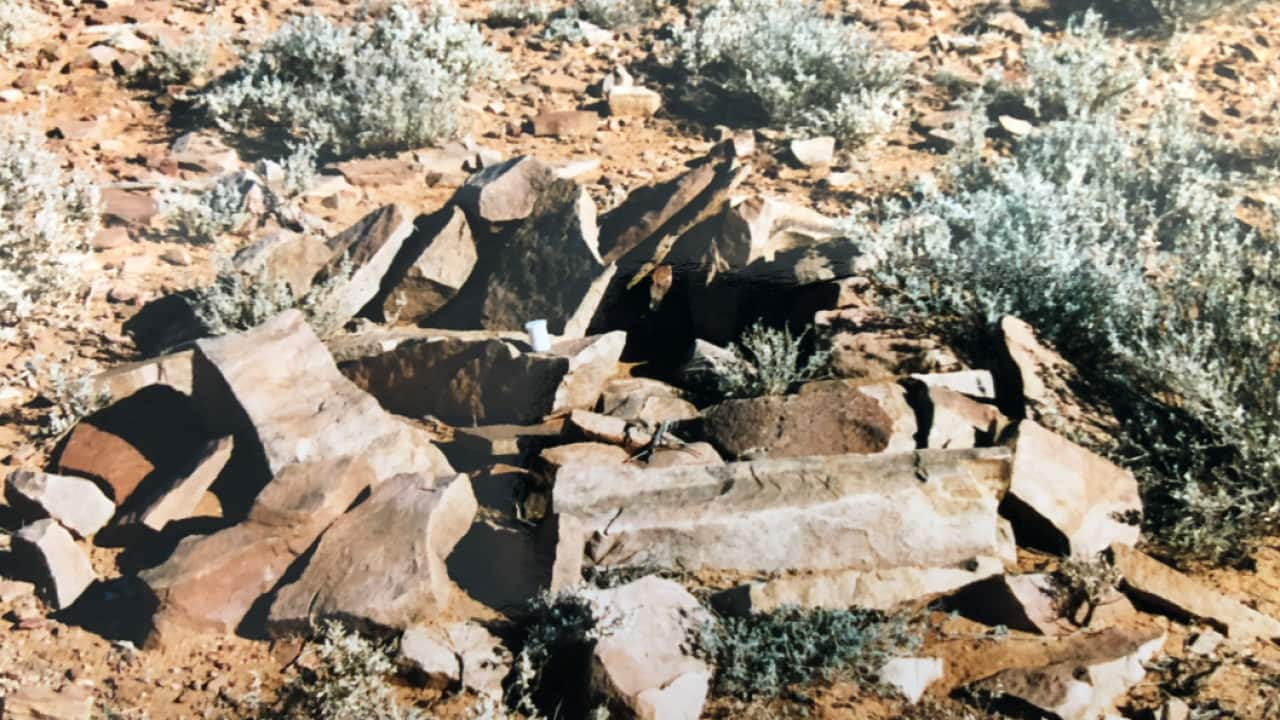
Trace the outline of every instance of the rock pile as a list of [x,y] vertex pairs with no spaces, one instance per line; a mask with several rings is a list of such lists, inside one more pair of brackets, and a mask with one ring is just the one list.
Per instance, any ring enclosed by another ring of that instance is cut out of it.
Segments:
[[[1009,318],[1004,345],[966,363],[944,346],[864,321],[874,313],[853,275],[857,257],[825,218],[772,199],[736,197],[748,144],[729,140],[676,179],[639,191],[602,217],[585,189],[533,157],[492,164],[467,178],[446,208],[421,218],[384,206],[320,247],[261,246],[243,256],[303,285],[339,280],[323,312],[381,323],[321,340],[300,311],[287,311],[244,333],[196,340],[178,351],[108,372],[98,382],[116,401],[72,430],[51,469],[10,472],[3,493],[29,524],[12,539],[22,570],[56,610],[98,601],[86,542],[111,540],[154,560],[133,575],[151,612],[150,646],[192,633],[303,634],[328,618],[402,637],[400,665],[419,682],[499,694],[513,654],[490,624],[541,592],[577,591],[602,615],[620,618],[594,646],[582,690],[627,717],[697,718],[716,668],[689,652],[685,637],[716,618],[687,587],[706,581],[717,613],[745,615],[789,607],[887,610],[940,597],[976,621],[1018,631],[1006,645],[941,642],[885,666],[880,676],[912,699],[965,686],[1015,697],[1062,718],[1097,718],[1137,680],[1165,641],[1121,595],[1103,612],[1081,614],[1055,601],[1053,577],[1019,571],[1019,545],[1090,561],[1105,551],[1129,597],[1219,626],[1233,638],[1280,638],[1280,623],[1193,582],[1135,549],[1142,513],[1135,476],[1036,421],[1054,385],[1041,374],[1063,362],[1025,326]],[[714,396],[719,379],[753,370],[721,345],[757,318],[772,323],[819,323],[834,336],[833,376],[764,398]],[[621,84],[607,96],[614,113],[651,113],[652,98]],[[522,331],[530,320],[546,320],[551,347],[536,349]],[[588,567],[594,576],[640,577],[606,589],[583,585]],[[821,163],[822,142],[792,146],[800,162]],[[653,571],[679,571],[683,585]]]

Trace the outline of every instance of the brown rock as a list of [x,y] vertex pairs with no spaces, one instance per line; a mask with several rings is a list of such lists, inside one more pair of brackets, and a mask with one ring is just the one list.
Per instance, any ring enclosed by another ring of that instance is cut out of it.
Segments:
[[59,457],[58,465],[60,473],[91,478],[99,483],[117,505],[127,500],[144,480],[155,470],[155,466],[132,444],[115,434],[98,428],[87,420],[79,423],[72,431]]
[[104,218],[116,220],[128,224],[133,224],[144,227],[150,225],[151,221],[159,212],[157,204],[149,194],[112,188],[103,188],[101,192],[102,214]]
[[626,716],[640,718],[663,718],[695,720],[699,717],[709,688],[711,667],[690,651],[687,638],[714,618],[685,589],[672,580],[649,576],[618,587],[605,590],[592,589],[583,592],[599,617],[611,619],[609,631],[592,648],[590,688],[593,695],[605,698],[608,705],[625,707]]
[[915,417],[905,400],[905,392],[897,385],[862,388],[836,383],[815,383],[800,394],[725,401],[703,412],[705,438],[730,458],[767,456],[776,457],[794,457],[856,453],[899,452],[915,448]]
[[770,459],[716,466],[686,466],[657,470],[623,466],[570,465],[559,471],[553,491],[553,510],[578,517],[593,535],[588,557],[600,565],[629,565],[774,572],[789,570],[870,570],[909,566],[943,566],[979,556],[1004,556],[1010,548],[995,508],[1008,477],[1010,458],[1006,449],[996,449]]
[[926,447],[937,449],[953,448],[957,449],[990,446],[1008,424],[1008,420],[1002,416],[995,406],[981,403],[941,385],[930,385],[913,379],[905,382],[908,401],[915,410]]
[[212,441],[197,455],[189,465],[177,473],[167,487],[151,497],[136,510],[120,517],[116,525],[125,526],[142,525],[156,531],[162,531],[168,523],[191,517],[204,496],[230,459],[234,445],[232,436],[226,436],[218,440]]
[[447,624],[443,627],[431,626],[413,626],[406,630],[401,637],[398,661],[401,665],[424,675],[430,685],[443,688],[456,683],[482,694],[501,697],[503,691],[502,682],[510,669],[511,655],[497,638],[480,625],[473,622]]
[[660,447],[653,450],[645,462],[646,467],[657,469],[687,465],[724,465],[724,460],[709,443],[701,442],[695,442],[673,447]]
[[540,469],[549,477],[554,477],[557,472],[568,465],[581,464],[601,466],[621,465],[630,459],[630,454],[624,449],[618,446],[596,442],[583,442],[562,445],[544,450],[538,457]]
[[1034,544],[1084,557],[1091,557],[1115,542],[1133,546],[1139,537],[1142,508],[1136,479],[1132,473],[1028,420],[1020,423],[1010,444],[1014,451],[1013,475],[1008,498],[1009,514],[1021,537]]
[[969,618],[990,626],[1002,625],[1013,630],[1053,636],[1068,635],[1086,627],[1096,630],[1116,625],[1133,617],[1136,611],[1128,600],[1113,590],[1095,607],[1072,608],[1067,603],[1066,589],[1058,586],[1051,575],[1039,572],[1013,575],[1001,575],[977,582],[950,598],[948,603]]
[[525,219],[532,213],[537,200],[543,191],[554,179],[554,169],[533,157],[521,156],[483,169],[470,177],[455,193],[452,202],[465,211],[470,218],[492,222],[506,222]]
[[149,644],[160,644],[177,631],[230,632],[236,630],[254,603],[272,588],[298,556],[305,552],[316,540],[376,478],[369,463],[359,458],[345,458],[326,462],[288,465],[262,490],[243,523],[206,536],[191,536],[180,542],[171,557],[162,564],[139,574],[158,603]]
[[413,219],[403,207],[388,205],[367,215],[354,225],[331,239],[328,244],[333,259],[317,277],[317,281],[334,276],[346,262],[351,270],[349,277],[341,280],[333,293],[322,300],[318,313],[343,322],[353,317],[378,294],[384,278],[405,241],[414,230]]
[[274,635],[305,632],[322,619],[340,619],[373,626],[403,630],[417,623],[428,622],[448,609],[456,589],[447,572],[445,559],[470,528],[478,507],[468,477],[460,474],[445,486],[436,488],[431,477],[407,474],[382,482],[368,499],[333,525],[321,540],[298,579],[280,590],[271,606],[267,629]]
[[173,354],[116,366],[95,376],[92,380],[96,394],[106,394],[113,403],[132,395],[143,388],[155,385],[165,385],[187,396],[192,394],[192,362],[193,352],[188,350]]
[[27,525],[13,535],[12,549],[18,566],[36,584],[45,600],[57,611],[71,606],[97,578],[87,554],[74,540],[69,532],[52,519],[43,519]]
[[691,403],[683,399],[677,388],[649,378],[629,377],[610,380],[603,389],[600,401],[600,409],[602,413],[635,422],[643,422],[654,426],[664,421],[673,422],[696,419],[699,415],[697,408]]
[[352,185],[359,187],[373,187],[387,185],[399,185],[415,182],[421,182],[425,173],[417,163],[410,159],[388,158],[362,158],[334,164],[334,168]]
[[573,137],[588,137],[594,134],[599,122],[599,116],[593,112],[572,110],[542,112],[533,119],[533,129],[535,136],[549,136],[562,138]]
[[8,475],[4,490],[5,498],[11,506],[27,519],[52,518],[80,538],[90,537],[103,527],[115,513],[115,504],[91,481],[79,478],[27,471],[14,471]]
[[544,446],[553,444],[559,439],[564,423],[562,417],[533,425],[519,425],[505,424],[455,428],[453,445],[455,450],[473,459],[471,467],[480,467],[500,462],[516,466],[523,465],[530,456],[534,455]]
[[[419,219],[419,230],[409,239],[384,279],[380,302],[383,316],[399,323],[415,324],[427,318],[453,298],[469,277],[477,260],[476,247],[464,213],[457,206],[443,210],[432,217]],[[443,227],[438,226],[443,219]]]
[[647,446],[653,438],[653,433],[639,425],[620,418],[575,409],[567,417],[567,427],[586,439],[620,446],[630,451],[636,451]]
[[1221,628],[1233,639],[1248,641],[1258,638],[1275,639],[1280,638],[1280,622],[1220,593],[1214,589],[1203,584],[1126,545],[1118,544],[1109,550],[1114,565],[1123,577],[1122,589],[1143,603],[1180,615],[1193,617]]
[[311,289],[313,281],[317,275],[333,257],[334,252],[322,239],[307,233],[294,233],[281,230],[273,233],[256,242],[237,251],[233,259],[235,269],[252,276],[264,275],[268,280],[281,281],[289,285],[295,297],[301,298]]
[[0,707],[6,720],[90,720],[94,715],[94,700],[92,695],[85,689],[75,685],[68,685],[57,691],[41,687],[23,687],[13,691],[0,698]]
[[553,345],[551,353],[523,353],[512,343],[499,340],[466,340],[448,337],[406,342],[385,353],[344,364],[342,370],[357,385],[377,398],[390,411],[412,417],[432,416],[456,425],[517,423],[535,423],[550,414],[578,407],[594,407],[605,382],[613,375],[625,342],[625,333],[619,332]]
[[207,414],[223,424],[218,430],[245,435],[236,439],[237,448],[262,447],[266,473],[277,474],[287,465],[362,456],[369,458],[378,481],[403,472],[421,472],[430,477],[453,473],[448,463],[427,433],[384,411],[375,399],[344,378],[300,312],[291,309],[248,332],[197,342],[197,361],[201,372],[226,384],[203,399]]
[[926,337],[907,337],[905,333],[889,332],[853,332],[837,330],[833,333],[831,371],[837,377],[870,381],[895,380],[906,375],[928,373],[939,373],[959,370],[962,366],[955,353],[935,339]]

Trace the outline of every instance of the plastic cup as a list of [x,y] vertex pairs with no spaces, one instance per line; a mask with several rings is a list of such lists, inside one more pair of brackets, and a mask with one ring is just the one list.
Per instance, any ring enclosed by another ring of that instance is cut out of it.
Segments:
[[550,339],[547,328],[547,321],[544,319],[538,319],[526,323],[525,328],[529,335],[530,343],[533,352],[548,352],[551,346]]

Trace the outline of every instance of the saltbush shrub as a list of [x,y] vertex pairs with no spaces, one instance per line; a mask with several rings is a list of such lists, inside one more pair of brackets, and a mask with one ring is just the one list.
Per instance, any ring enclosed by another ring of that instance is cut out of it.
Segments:
[[657,14],[666,2],[662,0],[576,0],[576,6],[580,14],[594,24],[607,28],[615,28],[638,24]]
[[1185,108],[1170,105],[1141,130],[1131,129],[1107,113],[1050,123],[1017,144],[1009,157],[986,163],[970,155],[953,170],[945,193],[926,183],[908,204],[889,204],[850,229],[867,252],[886,299],[903,310],[956,319],[975,338],[1008,313],[1028,321],[1085,371],[1108,388],[1108,399],[1122,410],[1128,429],[1110,451],[1123,457],[1140,473],[1146,498],[1147,528],[1159,542],[1181,555],[1226,560],[1248,551],[1248,538],[1272,526],[1280,474],[1280,264],[1274,242],[1263,241],[1237,220],[1233,178],[1218,165],[1211,140],[1190,125]]
[[783,608],[772,612],[740,617],[725,617],[703,625],[691,640],[694,650],[715,666],[713,688],[716,693],[746,700],[779,697],[788,687],[843,680],[873,680],[886,660],[911,653],[921,640],[901,618],[888,618],[875,611]]
[[491,4],[487,22],[490,26],[499,27],[521,27],[541,24],[546,22],[551,13],[551,9],[546,3],[533,0],[502,0]]
[[203,91],[201,101],[214,121],[226,130],[255,138],[279,132],[294,139],[316,143],[325,154],[344,156],[395,151],[436,143],[455,135],[464,94],[476,83],[497,77],[505,64],[484,42],[476,27],[457,18],[445,4],[432,4],[423,12],[404,4],[393,4],[371,15],[362,14],[353,25],[340,25],[316,15],[292,19],[230,73]]
[[219,270],[216,279],[208,286],[187,291],[184,297],[206,334],[217,336],[253,329],[279,313],[295,308],[301,311],[318,336],[326,337],[339,330],[342,323],[327,310],[332,306],[326,300],[350,279],[351,267],[349,260],[339,263],[332,273],[308,288],[296,290],[284,281],[273,275],[265,264],[253,273],[236,269],[226,258],[217,260]]
[[25,116],[0,117],[0,341],[11,340],[17,326],[32,317],[34,309],[54,310],[73,299],[79,289],[77,269],[84,257],[89,240],[99,228],[99,190],[84,175],[64,170],[62,161],[48,149],[37,119]]
[[779,329],[757,323],[748,328],[730,350],[741,362],[726,365],[716,379],[722,397],[745,398],[786,394],[800,384],[818,379],[828,370],[831,349],[822,346],[811,352],[805,352],[805,342],[808,329],[796,337],[786,327]]
[[214,244],[224,235],[240,228],[248,221],[250,213],[246,210],[246,196],[253,182],[237,174],[229,174],[219,178],[206,187],[197,191],[193,191],[175,186],[164,187],[159,194],[157,203],[161,214],[172,232],[180,239],[197,244]]
[[830,134],[849,146],[862,143],[889,130],[899,119],[910,55],[883,49],[871,35],[827,16],[808,0],[713,0],[702,6],[688,28],[676,31],[674,62],[687,74],[706,83],[772,122],[795,133]]

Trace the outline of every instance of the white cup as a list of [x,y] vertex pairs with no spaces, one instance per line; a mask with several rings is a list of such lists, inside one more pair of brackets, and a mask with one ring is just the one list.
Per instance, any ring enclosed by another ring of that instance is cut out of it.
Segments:
[[531,348],[533,352],[548,352],[551,346],[550,339],[547,328],[547,321],[544,319],[538,319],[526,323],[525,328],[529,335]]

